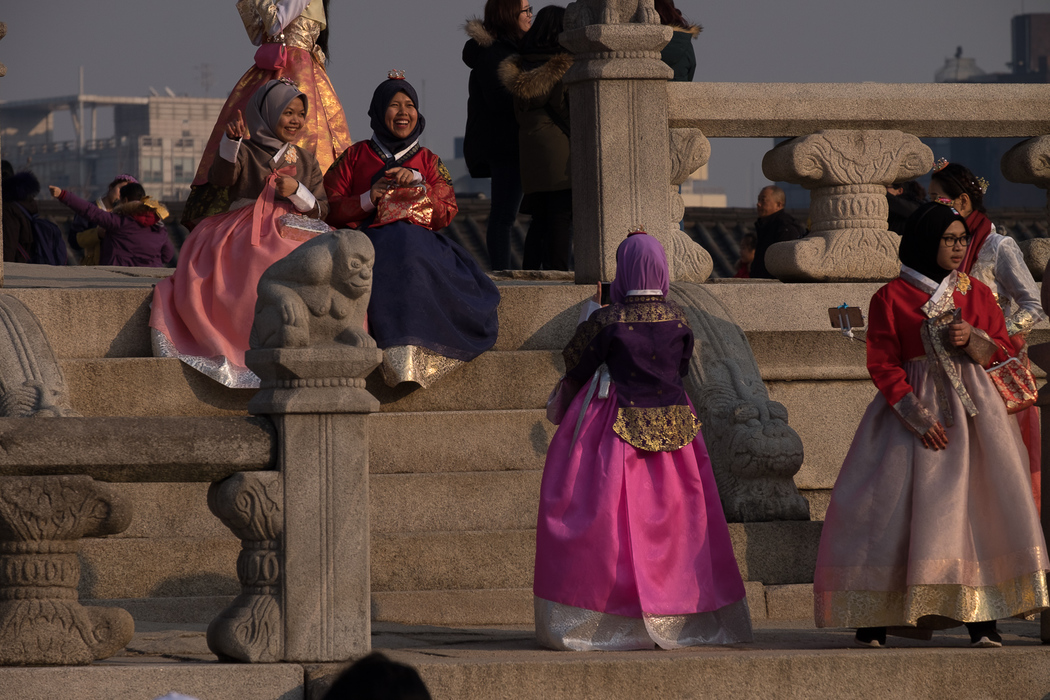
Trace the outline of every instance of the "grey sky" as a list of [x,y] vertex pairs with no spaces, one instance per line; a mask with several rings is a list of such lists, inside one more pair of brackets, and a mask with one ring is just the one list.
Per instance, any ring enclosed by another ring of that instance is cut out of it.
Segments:
[[[885,0],[876,3],[853,0],[723,0],[719,2],[676,0],[688,19],[705,27],[696,43],[698,81],[785,82],[926,82],[959,45],[987,72],[1005,71],[1010,57],[1010,17],[1023,12],[1050,12],[1050,0]],[[76,93],[79,66],[85,66],[85,92],[108,95],[146,95],[150,86],[196,96],[204,95],[198,65],[210,64],[213,84],[208,95],[223,98],[251,63],[254,52],[231,0],[9,0],[0,7],[0,21],[7,22],[8,36],[0,42],[0,58],[9,72],[0,82],[0,99],[11,100]],[[365,113],[373,89],[390,68],[403,68],[419,93],[428,124],[423,143],[444,157],[451,157],[453,138],[463,131],[468,71],[460,59],[465,18],[481,12],[484,0],[333,0],[330,17],[332,52],[329,74],[346,112],[354,140],[370,135]],[[771,142],[716,140],[710,164],[711,185],[725,188],[732,206],[752,205],[756,186],[763,184],[759,161]]]

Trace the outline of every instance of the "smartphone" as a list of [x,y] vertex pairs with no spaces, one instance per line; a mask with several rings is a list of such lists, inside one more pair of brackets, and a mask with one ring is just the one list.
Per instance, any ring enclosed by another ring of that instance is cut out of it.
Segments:
[[601,296],[600,305],[605,306],[611,303],[611,282],[601,282]]
[[957,308],[953,310],[953,323],[957,323],[962,321],[962,316],[961,309]]

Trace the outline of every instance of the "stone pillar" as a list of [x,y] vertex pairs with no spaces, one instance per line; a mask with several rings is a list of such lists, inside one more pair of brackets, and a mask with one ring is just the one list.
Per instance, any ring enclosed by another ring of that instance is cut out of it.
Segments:
[[129,526],[133,510],[108,487],[85,476],[0,477],[0,665],[82,665],[111,656],[131,641],[135,627],[130,613],[118,608],[84,607],[78,601],[80,537],[118,534]]
[[591,24],[563,32],[560,43],[576,55],[574,63],[563,79],[568,88],[571,105],[571,149],[576,283],[585,284],[614,279],[616,248],[631,230],[640,227],[650,231],[665,231],[671,224],[669,141],[667,82],[674,73],[660,59],[660,51],[672,37],[672,29],[659,24],[624,23],[616,24]]
[[[250,350],[246,356],[247,366],[262,378],[262,389],[249,403],[250,413],[270,415],[277,428],[279,480],[268,493],[276,500],[278,493],[283,503],[279,510],[283,512],[280,553],[280,608],[281,660],[293,662],[339,662],[370,651],[370,603],[367,414],[378,410],[380,403],[365,390],[365,378],[382,360],[381,349],[326,345],[311,348]],[[264,535],[279,534],[274,527]]]
[[885,185],[924,174],[933,167],[933,153],[917,137],[897,131],[828,130],[784,142],[767,153],[763,160],[763,173],[771,180],[800,184],[811,191],[811,232],[805,239],[774,244],[766,255],[766,268],[782,281],[879,281],[895,278],[899,273],[899,236],[887,230],[888,208]]
[[[1012,182],[1034,185],[1047,191],[1047,215],[1050,222],[1050,136],[1041,136],[1020,142],[1003,155],[1001,162],[1001,171],[1005,178]],[[1043,271],[1050,259],[1050,240],[1041,238],[1018,242],[1030,270],[1037,281],[1043,279]]]

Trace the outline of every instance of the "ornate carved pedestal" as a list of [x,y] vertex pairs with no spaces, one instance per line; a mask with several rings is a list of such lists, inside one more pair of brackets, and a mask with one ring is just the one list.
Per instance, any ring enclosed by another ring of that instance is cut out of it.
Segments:
[[0,477],[0,665],[78,665],[109,657],[124,647],[133,638],[134,624],[130,613],[118,608],[84,607],[78,601],[77,586],[80,576],[79,539],[86,536],[101,536],[123,532],[131,522],[132,509],[106,486],[86,476],[53,476],[45,477]]
[[241,474],[213,487],[208,500],[213,510],[243,539],[244,548],[237,564],[244,592],[211,626],[208,637],[209,646],[219,657],[253,661],[331,662],[344,660],[370,651],[370,611],[367,414],[379,409],[378,401],[366,391],[364,378],[383,360],[380,349],[326,345],[312,348],[251,350],[246,355],[247,364],[262,380],[262,390],[249,402],[249,412],[271,416],[279,433],[278,473]]
[[[1001,171],[1009,181],[1034,185],[1047,191],[1047,214],[1050,221],[1050,136],[1042,136],[1024,141],[1011,148],[1003,157],[1001,163]],[[1035,279],[1039,280],[1043,278],[1044,270],[1050,261],[1050,240],[1038,238],[1018,243],[1024,254],[1025,260]]]
[[786,141],[767,153],[763,160],[763,171],[768,179],[800,184],[811,191],[811,232],[805,239],[774,244],[766,255],[766,268],[782,281],[876,281],[892,279],[898,275],[900,264],[897,255],[899,236],[887,230],[888,208],[885,185],[924,174],[933,167],[933,152],[914,136],[897,131],[864,131],[830,130]]

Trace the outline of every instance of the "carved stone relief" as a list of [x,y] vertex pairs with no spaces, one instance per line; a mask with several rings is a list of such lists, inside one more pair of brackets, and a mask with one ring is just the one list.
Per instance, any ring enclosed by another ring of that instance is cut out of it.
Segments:
[[709,253],[680,229],[678,225],[684,215],[684,206],[678,188],[691,174],[708,162],[710,155],[710,143],[699,129],[670,129],[671,192],[669,225],[664,229],[660,228],[648,231],[661,242],[667,252],[670,278],[677,281],[702,283],[707,280],[713,270],[713,262]]
[[244,472],[212,484],[208,494],[209,509],[242,540],[242,550],[238,558],[237,569],[243,592],[209,626],[207,634],[208,647],[222,660],[235,660],[249,662],[276,662],[283,658],[283,627],[280,597],[281,565],[280,542],[283,526],[283,488],[279,472]]
[[78,602],[77,587],[80,576],[80,537],[116,534],[126,529],[131,522],[132,508],[109,488],[86,476],[0,477],[0,665],[80,665],[111,656],[131,641],[135,625],[129,613],[119,608],[85,607]]
[[811,233],[801,240],[773,244],[766,256],[766,269],[783,281],[875,281],[893,279],[899,272],[898,248],[899,236],[887,230],[888,207],[884,185],[925,174],[933,165],[933,152],[914,136],[897,131],[864,131],[830,130],[786,141],[767,153],[763,160],[763,171],[768,179],[800,184],[811,191]]
[[803,447],[800,437],[788,424],[787,408],[770,399],[748,341],[725,307],[701,285],[672,283],[671,295],[685,310],[697,340],[685,387],[697,410],[727,520],[734,522],[747,522],[809,519],[808,503],[799,493],[792,479],[803,463]]
[[637,23],[660,24],[660,19],[654,5],[654,0],[578,0],[567,5],[564,23],[565,30],[577,29],[585,26],[599,24],[609,25],[614,24]]
[[0,322],[6,332],[0,333],[0,417],[57,417],[78,416],[70,404],[68,391],[63,374],[41,325],[35,314],[19,300],[11,295],[0,294]]

